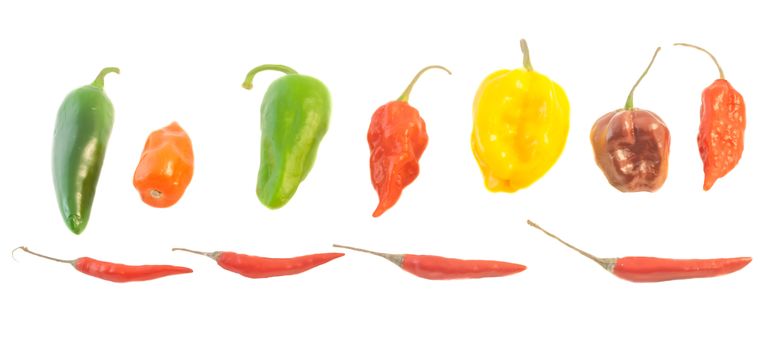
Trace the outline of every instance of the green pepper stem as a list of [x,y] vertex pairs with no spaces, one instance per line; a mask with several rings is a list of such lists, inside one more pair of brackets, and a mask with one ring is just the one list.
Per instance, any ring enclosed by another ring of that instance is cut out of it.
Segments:
[[549,232],[531,220],[527,220],[527,224],[541,231],[548,236],[553,238],[571,249],[592,260],[607,270],[612,272],[617,259],[611,258],[599,258],[570,244],[566,242],[557,236]]
[[295,70],[289,67],[282,65],[264,64],[252,69],[247,75],[242,85],[243,88],[250,90],[252,87],[252,81],[254,77],[258,72],[266,70],[273,70],[281,72],[287,74],[299,74]]
[[627,111],[633,109],[633,95],[635,90],[640,83],[647,74],[652,66],[657,55],[662,48],[658,47],[655,52],[649,64],[643,73],[634,85],[630,91],[624,107]]
[[46,259],[58,262],[70,264],[74,264],[76,260],[67,260],[55,258],[44,255],[34,252],[30,250],[25,246],[22,246],[18,247],[12,251],[12,256],[15,256],[14,255],[17,250],[21,250],[33,255]]
[[523,54],[523,65],[526,70],[530,72],[534,70],[532,65],[531,63],[529,51],[528,47],[527,42],[525,39],[521,39],[520,44],[521,50]]
[[104,79],[107,74],[111,73],[115,73],[120,74],[120,69],[116,67],[107,67],[102,69],[91,85],[99,88],[103,88],[104,86]]
[[705,49],[701,47],[695,45],[684,43],[675,43],[674,46],[683,46],[693,48],[701,51],[707,54],[713,61],[717,67],[719,72],[720,79],[726,80],[725,79],[724,73],[720,65],[714,55]]
[[191,253],[205,256],[210,258],[216,261],[221,253],[219,252],[205,252],[199,251],[183,248],[172,248],[172,251],[182,251]]
[[413,79],[406,88],[402,94],[398,99],[398,101],[407,102],[410,94],[413,88],[417,81],[422,75],[426,71],[430,69],[440,69],[446,71],[450,75],[452,74],[448,69],[442,66],[436,65],[432,65],[426,67],[419,71]]

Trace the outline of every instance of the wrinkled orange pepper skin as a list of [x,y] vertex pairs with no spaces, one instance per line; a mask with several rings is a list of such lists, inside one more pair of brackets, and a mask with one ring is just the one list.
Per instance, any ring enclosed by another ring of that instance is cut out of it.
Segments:
[[194,158],[191,140],[187,134],[178,123],[174,122],[168,126],[151,133],[147,140],[139,163],[134,174],[133,183],[145,203],[153,207],[164,208],[172,206],[181,198],[192,178],[194,169]]
[[707,191],[713,186],[716,180],[725,176],[737,165],[742,155],[744,146],[744,134],[746,127],[746,114],[744,101],[742,95],[732,87],[726,79],[718,79],[704,90],[702,96],[702,104],[700,112],[701,118],[698,136],[698,145],[700,154],[703,161],[704,177],[703,189]]
[[416,179],[419,173],[419,161],[428,143],[428,137],[424,120],[420,117],[419,112],[405,101],[394,101],[386,104],[377,109],[373,115],[367,138],[371,152],[370,164],[372,184],[379,196],[379,203],[372,217],[378,217],[391,207],[399,200],[403,189]]

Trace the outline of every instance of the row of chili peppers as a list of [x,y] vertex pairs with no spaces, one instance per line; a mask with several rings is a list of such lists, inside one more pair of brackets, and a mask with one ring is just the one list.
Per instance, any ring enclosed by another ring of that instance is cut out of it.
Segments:
[[[472,151],[483,174],[486,188],[492,191],[514,192],[527,187],[543,176],[555,163],[564,149],[569,127],[569,103],[564,91],[559,85],[533,69],[526,41],[522,39],[523,69],[498,70],[485,78],[476,94],[473,107]],[[282,65],[263,65],[250,70],[242,85],[251,90],[253,77],[260,71],[275,70],[286,74],[269,85],[261,106],[261,134],[260,163],[256,192],[261,203],[272,209],[284,206],[292,197],[313,166],[319,145],[328,128],[331,108],[330,94],[323,82]],[[60,211],[69,229],[76,234],[82,233],[88,223],[98,181],[114,119],[114,109],[103,88],[105,75],[119,72],[118,68],[109,67],[102,70],[93,82],[70,93],[59,108],[54,137],[53,166],[54,182]],[[590,137],[597,163],[612,186],[623,192],[655,191],[662,186],[667,176],[670,134],[663,120],[655,113],[632,106],[634,91],[651,67],[660,48],[630,92],[625,106],[601,117],[592,127]],[[408,101],[412,88],[423,73],[430,69],[449,70],[441,66],[429,66],[419,71],[398,99],[380,106],[372,116],[367,136],[370,150],[371,181],[380,199],[373,216],[380,216],[398,201],[402,192],[418,175],[420,158],[427,146],[428,138],[424,121]],[[743,98],[728,82],[713,55],[701,48],[687,44],[674,44],[692,47],[707,53],[718,67],[720,78],[704,90],[702,97],[701,120],[697,140],[704,167],[704,190],[710,189],[716,180],[724,176],[735,167],[742,155],[746,122]],[[144,202],[155,207],[169,207],[179,200],[192,179],[194,164],[192,143],[186,132],[176,122],[149,135],[133,178],[134,185]]]
[[[658,282],[684,279],[714,277],[736,272],[750,263],[752,259],[748,257],[713,259],[671,259],[633,256],[618,258],[600,258],[579,249],[547,231],[528,219],[528,224],[595,262],[614,275],[622,279],[633,282]],[[372,254],[388,260],[411,274],[425,279],[436,280],[466,279],[508,276],[525,270],[527,266],[508,262],[488,260],[465,260],[429,255],[403,254],[389,254],[336,244],[332,247],[347,249]],[[343,256],[345,254],[336,252],[314,254],[290,258],[272,258],[248,255],[225,251],[204,252],[183,248],[174,248],[173,251],[183,251],[205,256],[212,259],[223,268],[249,278],[265,278],[299,274]],[[20,250],[46,259],[69,264],[82,273],[112,282],[123,282],[144,281],[168,276],[193,272],[190,268],[167,265],[150,265],[134,266],[101,261],[87,257],[70,260],[58,259],[34,252],[23,246],[13,251]]]

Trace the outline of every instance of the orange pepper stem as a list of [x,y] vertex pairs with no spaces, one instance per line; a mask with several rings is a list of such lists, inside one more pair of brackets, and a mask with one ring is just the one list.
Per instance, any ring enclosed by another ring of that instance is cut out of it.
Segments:
[[643,73],[634,85],[630,91],[624,107],[627,111],[633,109],[633,95],[635,90],[640,83],[647,74],[652,66],[657,55],[662,48],[658,47],[655,52],[649,64]]
[[526,70],[530,72],[534,70],[530,59],[530,56],[528,47],[527,42],[525,39],[521,39],[520,44],[521,50],[523,54],[523,65]]
[[120,69],[115,67],[106,67],[101,70],[101,71],[95,79],[91,84],[91,85],[99,88],[103,88],[104,86],[104,79],[107,74],[111,73],[115,73],[119,74],[120,73]]
[[222,252],[205,252],[199,251],[183,248],[172,248],[172,251],[182,251],[191,253],[205,256],[210,258],[216,261],[221,253]]
[[70,264],[75,264],[76,260],[67,260],[55,258],[44,255],[34,252],[30,250],[25,246],[21,246],[16,248],[12,251],[12,256],[17,250],[21,250],[33,255],[46,259],[58,262]]
[[409,96],[417,80],[421,77],[424,72],[430,69],[440,69],[446,71],[450,75],[452,74],[448,69],[442,66],[436,65],[432,65],[424,68],[417,73],[413,79],[406,88],[402,94],[397,100],[403,102],[408,102]]
[[713,61],[717,67],[719,72],[720,79],[726,80],[725,79],[724,73],[720,65],[714,55],[705,49],[695,45],[684,43],[675,43],[674,46],[683,46],[693,48],[701,51],[707,54]]
[[287,74],[298,74],[295,70],[289,67],[282,65],[266,64],[254,68],[248,73],[242,85],[242,87],[249,90],[252,89],[252,81],[254,77],[258,72],[266,70],[273,70],[281,72]]
[[527,224],[539,230],[558,241],[564,245],[586,257],[592,260],[607,270],[612,272],[617,259],[612,258],[600,258],[576,247],[566,242],[557,236],[549,232],[537,224],[530,220],[527,220]]

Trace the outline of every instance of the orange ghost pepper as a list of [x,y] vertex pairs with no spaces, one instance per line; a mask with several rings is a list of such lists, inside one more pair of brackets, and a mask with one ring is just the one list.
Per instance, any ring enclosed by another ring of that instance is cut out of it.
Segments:
[[419,111],[408,103],[409,96],[414,85],[424,72],[433,68],[443,70],[450,74],[449,70],[442,66],[433,65],[424,68],[418,72],[398,99],[387,103],[377,109],[372,117],[367,136],[370,150],[370,170],[372,183],[378,194],[379,202],[372,216],[377,218],[394,205],[399,199],[404,188],[417,178],[419,171],[419,161],[428,143],[428,137],[424,120],[420,116]]
[[133,179],[133,184],[140,194],[143,201],[148,205],[159,208],[165,208],[173,205],[180,199],[192,179],[194,166],[194,158],[191,141],[188,134],[174,121],[168,126],[153,132],[148,137]]

